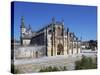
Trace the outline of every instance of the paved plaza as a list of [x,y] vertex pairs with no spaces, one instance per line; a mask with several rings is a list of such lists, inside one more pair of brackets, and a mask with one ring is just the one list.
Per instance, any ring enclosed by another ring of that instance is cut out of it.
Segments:
[[61,55],[57,56],[45,57],[40,58],[36,59],[38,58],[34,59],[19,59],[15,60],[15,64],[14,62],[15,66],[15,68],[20,69],[21,74],[22,73],[26,73],[29,72],[27,73],[37,72],[41,69],[45,67],[51,66],[55,67],[53,66],[57,67],[61,67],[66,66],[67,70],[74,70],[75,66],[75,61],[80,60],[82,57],[82,55],[86,55],[84,56],[95,58],[97,56],[97,52],[92,52],[94,51],[90,52],[87,52],[89,51],[85,52],[83,51],[81,54],[77,55],[71,55],[65,56]]

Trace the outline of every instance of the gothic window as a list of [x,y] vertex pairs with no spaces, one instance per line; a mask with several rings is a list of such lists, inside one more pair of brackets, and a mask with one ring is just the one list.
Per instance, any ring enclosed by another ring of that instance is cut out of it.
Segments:
[[61,28],[59,26],[57,29],[57,35],[60,36],[61,36],[62,32]]
[[48,34],[51,34],[52,32],[52,30],[50,30],[49,29]]
[[59,43],[57,47],[57,55],[62,55],[63,53],[63,45]]
[[23,38],[25,35],[25,33],[23,33],[22,36]]
[[70,43],[69,48],[70,49],[72,49],[72,43]]
[[78,48],[80,48],[80,43],[78,43]]

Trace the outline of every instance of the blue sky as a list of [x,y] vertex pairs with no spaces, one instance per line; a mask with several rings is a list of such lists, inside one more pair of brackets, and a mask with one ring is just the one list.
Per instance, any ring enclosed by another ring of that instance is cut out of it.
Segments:
[[79,38],[82,37],[82,40],[89,40],[93,39],[93,40],[97,39],[97,7],[95,6],[86,6],[74,5],[70,5],[54,4],[48,4],[42,3],[20,2],[15,2],[14,5],[14,35],[15,39],[19,40],[20,36],[20,30],[21,20],[21,16],[24,16],[25,25],[28,26],[30,24],[32,28],[33,31],[37,31],[38,30],[44,26],[45,26],[49,23],[51,22],[52,17],[55,17],[57,21],[62,21],[60,20],[64,19],[65,28],[69,27],[70,31],[75,33]]

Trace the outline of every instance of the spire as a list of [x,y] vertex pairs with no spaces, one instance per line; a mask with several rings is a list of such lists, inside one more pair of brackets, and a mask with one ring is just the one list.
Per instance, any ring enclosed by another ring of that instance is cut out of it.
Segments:
[[72,31],[73,39],[75,37],[75,33],[73,32]]
[[25,26],[24,21],[24,17],[22,15],[21,20],[21,27],[24,28]]
[[82,35],[80,38],[80,41],[82,41]]
[[31,26],[30,23],[28,29],[31,30]]
[[55,17],[52,18],[52,23],[55,23]]
[[62,25],[64,25],[64,19],[62,19]]
[[67,30],[67,34],[68,36],[69,29],[68,27]]
[[78,37],[76,37],[76,41],[78,41]]
[[62,19],[62,34],[64,37],[64,19]]

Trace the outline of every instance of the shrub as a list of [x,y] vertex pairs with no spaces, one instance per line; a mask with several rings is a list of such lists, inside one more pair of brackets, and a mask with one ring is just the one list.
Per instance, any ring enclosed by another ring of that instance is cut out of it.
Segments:
[[38,72],[48,72],[59,71],[63,71],[67,70],[66,66],[58,68],[59,67],[54,67],[50,66],[48,67],[47,67],[43,69],[42,69]]
[[93,62],[93,59],[92,58],[83,56],[81,60],[80,61],[76,61],[75,64],[75,68],[76,70],[83,69],[96,69],[97,67],[97,62]]

